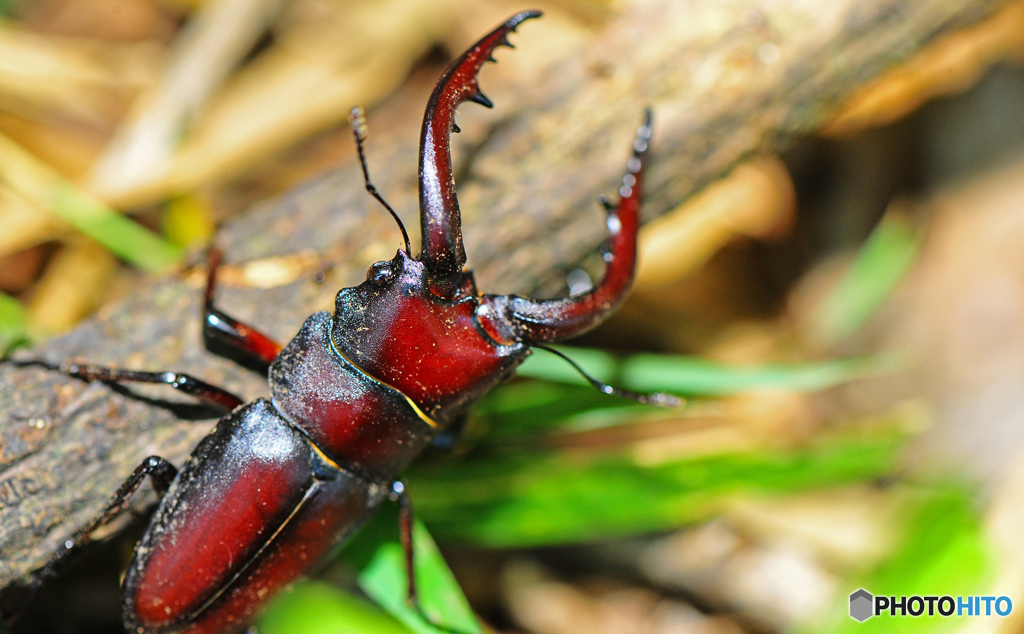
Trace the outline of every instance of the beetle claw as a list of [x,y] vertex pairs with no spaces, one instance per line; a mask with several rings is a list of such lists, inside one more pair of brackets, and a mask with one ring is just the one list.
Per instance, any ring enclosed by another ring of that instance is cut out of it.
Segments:
[[559,340],[580,334],[595,326],[607,316],[624,297],[632,282],[636,263],[636,241],[639,224],[639,211],[643,170],[651,136],[651,112],[648,108],[633,144],[633,153],[619,189],[619,202],[613,206],[605,196],[599,196],[597,201],[608,211],[607,224],[610,236],[609,247],[604,257],[606,269],[600,281],[588,292],[566,298],[549,300],[536,300],[515,296],[485,296],[496,311],[507,316],[511,322],[515,338],[533,345]]
[[472,101],[487,108],[493,108],[494,105],[492,101],[481,92],[477,92],[468,98],[469,101]]
[[462,239],[461,216],[454,185],[449,134],[460,131],[454,120],[455,110],[460,103],[469,100],[489,108],[494,105],[479,89],[477,75],[483,64],[494,59],[492,52],[499,46],[511,46],[507,36],[523,21],[540,16],[539,11],[525,11],[514,16],[480,40],[452,63],[438,82],[428,102],[421,135],[419,176],[422,241],[423,245],[419,258],[425,265],[429,276],[432,292],[444,297],[452,297],[458,290],[466,255]]

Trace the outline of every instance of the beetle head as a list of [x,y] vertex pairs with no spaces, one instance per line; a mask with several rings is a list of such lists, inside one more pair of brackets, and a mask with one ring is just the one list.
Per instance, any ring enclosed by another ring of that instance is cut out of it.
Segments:
[[399,250],[392,260],[377,262],[369,268],[366,281],[355,287],[342,289],[337,295],[332,337],[334,348],[367,374],[398,389],[411,398],[430,415],[443,417],[442,409],[450,405],[472,400],[499,380],[525,357],[528,347],[524,344],[503,345],[491,337],[478,318],[479,298],[471,273],[462,274],[455,295],[447,300],[430,291],[430,273],[424,263]]
[[401,249],[393,259],[372,264],[364,284],[338,292],[331,340],[336,350],[373,378],[393,386],[442,423],[510,373],[527,356],[530,346],[559,340],[582,333],[603,321],[629,291],[635,268],[642,174],[651,133],[650,111],[633,144],[633,155],[619,191],[619,204],[606,203],[610,236],[604,276],[587,292],[556,300],[537,300],[511,295],[479,295],[471,274],[462,270],[466,261],[458,202],[452,173],[450,134],[458,129],[454,121],[455,107],[468,100],[490,107],[491,103],[480,91],[475,76],[497,46],[509,44],[507,36],[524,20],[541,15],[531,10],[512,17],[465,52],[443,74],[429,99],[422,127],[419,168],[422,249],[417,259]]

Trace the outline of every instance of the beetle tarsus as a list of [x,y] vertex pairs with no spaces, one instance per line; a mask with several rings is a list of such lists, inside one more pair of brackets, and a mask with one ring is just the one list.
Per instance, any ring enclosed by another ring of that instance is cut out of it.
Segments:
[[174,372],[153,372],[139,371],[88,364],[66,363],[59,366],[60,371],[77,378],[88,381],[98,381],[114,383],[134,382],[156,384],[164,384],[184,393],[195,397],[209,404],[229,411],[245,402],[242,399],[228,391],[187,374]]
[[71,362],[55,364],[41,360],[31,360],[14,359],[6,362],[19,367],[36,367],[59,372],[86,381],[99,381],[111,383],[120,383],[131,382],[167,385],[177,390],[195,397],[210,405],[229,411],[243,403],[242,399],[228,391],[187,374],[174,372],[150,372]]

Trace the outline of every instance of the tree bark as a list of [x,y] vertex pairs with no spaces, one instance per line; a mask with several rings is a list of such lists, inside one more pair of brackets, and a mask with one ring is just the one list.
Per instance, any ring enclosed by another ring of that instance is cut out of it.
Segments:
[[[603,241],[604,223],[593,197],[616,189],[644,106],[653,107],[655,130],[644,209],[646,219],[664,213],[753,153],[784,148],[792,139],[821,127],[853,91],[941,35],[980,20],[1003,3],[992,0],[837,0],[801,3],[634,0],[582,49],[513,87],[483,84],[497,106],[495,112],[460,116],[465,132],[456,137],[454,150],[469,261],[484,292],[526,292],[549,287]],[[40,567],[64,539],[95,515],[118,485],[145,457],[156,453],[179,465],[213,423],[209,412],[166,388],[89,384],[52,372],[0,364],[0,588]],[[222,309],[286,342],[311,311],[332,308],[336,289],[360,282],[370,258],[390,257],[400,241],[392,222],[364,192],[358,164],[352,162],[227,224],[219,237],[228,262],[259,262],[291,281],[264,289],[226,279],[218,300]],[[71,358],[118,366],[189,372],[251,399],[267,394],[266,380],[204,350],[200,334],[201,273],[158,278],[65,336],[19,355],[57,362]],[[398,210],[414,210],[417,120],[370,138],[375,181]],[[318,269],[326,274],[321,284],[311,274]]]

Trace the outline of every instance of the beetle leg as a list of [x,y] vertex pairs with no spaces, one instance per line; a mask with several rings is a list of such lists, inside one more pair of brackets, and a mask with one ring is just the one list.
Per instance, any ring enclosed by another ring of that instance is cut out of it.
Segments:
[[204,295],[203,332],[208,341],[217,341],[243,353],[267,365],[271,363],[283,347],[280,344],[258,330],[231,317],[214,306],[216,279],[216,272],[220,265],[222,254],[218,248],[211,247],[209,251],[207,284]]
[[405,562],[408,583],[407,590],[407,602],[423,620],[439,630],[453,634],[464,634],[433,620],[423,609],[419,601],[415,577],[415,570],[413,537],[414,515],[411,499],[406,490],[406,483],[401,480],[394,480],[388,497],[399,504],[399,527],[400,539],[405,556]]
[[480,304],[490,304],[496,313],[508,321],[514,338],[532,344],[556,341],[583,333],[603,321],[625,296],[633,281],[636,259],[642,179],[651,133],[651,113],[649,109],[633,143],[633,157],[629,160],[619,193],[618,205],[604,205],[608,211],[607,224],[610,235],[610,245],[605,255],[606,267],[603,277],[590,291],[565,298],[552,300],[536,300],[515,296],[484,296]]
[[411,499],[406,490],[406,483],[401,479],[393,481],[389,495],[389,499],[398,503],[399,507],[399,527],[400,539],[404,552],[408,583],[407,590],[407,602],[426,623],[441,631],[451,634],[465,634],[435,621],[425,612],[420,604],[415,579],[415,571],[413,537],[414,515]]
[[11,360],[6,362],[20,367],[35,366],[61,372],[86,381],[120,382],[133,382],[169,385],[175,389],[195,397],[211,405],[230,411],[245,401],[228,391],[187,374],[172,372],[148,372],[86,364],[70,363],[54,364],[38,360]]
[[[168,461],[161,457],[153,455],[144,460],[122,484],[111,498],[102,512],[89,523],[75,532],[50,558],[44,567],[32,575],[28,585],[28,593],[23,603],[22,611],[35,595],[44,580],[58,573],[71,555],[90,542],[93,533],[113,520],[126,508],[130,499],[148,475],[160,498],[166,493],[178,470]],[[20,612],[9,617],[14,622],[22,614]]]
[[60,369],[70,375],[88,381],[97,380],[107,382],[131,382],[165,384],[175,389],[198,398],[203,401],[230,411],[244,402],[241,398],[222,388],[213,385],[187,374],[172,372],[148,372],[73,363],[64,363]]
[[389,495],[389,499],[399,504],[399,531],[400,539],[405,556],[405,563],[407,574],[407,600],[412,605],[423,615],[419,605],[416,585],[412,536],[414,516],[411,499],[406,491],[406,483],[401,479],[393,481]]
[[477,74],[484,63],[493,60],[492,53],[499,45],[511,46],[507,37],[522,21],[541,16],[538,11],[525,11],[514,16],[480,40],[452,63],[436,84],[427,105],[421,133],[419,161],[419,192],[421,217],[422,249],[419,258],[429,271],[431,290],[441,297],[451,297],[456,294],[466,256],[463,242],[460,210],[455,190],[450,147],[450,133],[460,131],[454,121],[455,111],[460,103],[470,100],[490,108],[492,104],[478,88]]

